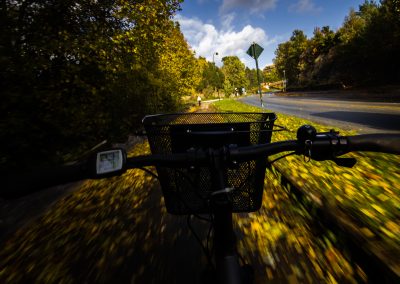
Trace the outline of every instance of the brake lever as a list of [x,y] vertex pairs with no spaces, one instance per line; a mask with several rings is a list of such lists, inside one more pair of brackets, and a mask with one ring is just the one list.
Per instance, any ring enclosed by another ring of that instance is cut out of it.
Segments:
[[331,160],[336,163],[336,165],[343,167],[351,168],[357,163],[357,159],[353,158],[335,158]]
[[[328,132],[324,132],[318,133],[315,128],[309,125],[303,125],[298,129],[297,136],[298,140],[303,142],[305,147],[303,155],[309,159],[305,161],[308,161],[311,159],[319,161],[330,160],[334,162],[339,166],[351,168],[356,164],[357,160],[354,158],[340,158],[336,157],[346,153],[339,149],[347,144],[347,140],[340,137],[338,132],[332,129]],[[319,150],[314,150],[312,146],[316,143],[324,143],[319,145]]]

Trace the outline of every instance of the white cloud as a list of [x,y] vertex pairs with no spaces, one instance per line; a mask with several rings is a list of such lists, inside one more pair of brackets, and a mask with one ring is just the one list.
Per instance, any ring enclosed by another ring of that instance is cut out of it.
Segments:
[[189,44],[196,53],[197,56],[205,57],[208,61],[212,61],[213,55],[216,51],[219,55],[214,58],[217,65],[221,66],[222,65],[221,61],[222,57],[235,55],[239,57],[241,61],[251,68],[254,68],[254,61],[246,52],[252,42],[256,42],[264,48],[274,42],[274,40],[270,40],[263,29],[258,27],[252,27],[251,25],[247,25],[238,31],[233,30],[233,29],[228,18],[219,31],[213,24],[204,23],[200,20],[196,18],[192,19],[177,15],[174,19],[180,23],[181,30]]
[[230,13],[228,14],[222,15],[221,17],[222,29],[227,30],[232,29],[232,24],[235,18],[235,13]]
[[278,0],[223,0],[223,2],[220,8],[222,12],[224,12],[237,8],[244,8],[249,9],[250,13],[259,13],[267,10],[274,9]]
[[292,12],[301,13],[305,13],[310,12],[317,13],[322,11],[322,7],[319,7],[314,4],[316,3],[313,3],[313,0],[298,0],[298,2],[289,6],[289,11]]

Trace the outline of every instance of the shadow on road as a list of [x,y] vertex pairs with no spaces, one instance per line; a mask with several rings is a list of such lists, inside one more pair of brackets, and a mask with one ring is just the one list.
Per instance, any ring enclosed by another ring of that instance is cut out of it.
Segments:
[[400,130],[400,115],[393,114],[375,113],[360,112],[338,111],[328,111],[330,112],[313,113],[310,115],[314,116],[343,121],[362,124],[367,125],[373,128],[383,129],[390,130]]

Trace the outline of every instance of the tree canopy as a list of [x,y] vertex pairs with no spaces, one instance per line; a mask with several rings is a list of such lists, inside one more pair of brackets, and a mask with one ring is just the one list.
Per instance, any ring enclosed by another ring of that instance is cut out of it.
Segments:
[[2,67],[0,75],[0,86],[2,94],[0,134],[2,143],[1,166],[9,167],[17,161],[20,167],[34,160],[59,162],[94,145],[103,139],[124,139],[128,133],[132,132],[146,113],[168,111],[179,108],[179,97],[194,91],[193,83],[197,64],[193,53],[189,48],[178,26],[170,19],[180,7],[181,0],[159,0],[137,1],[113,0],[102,1],[76,0],[56,1],[52,0],[6,1],[0,3],[0,63]]
[[199,93],[203,93],[208,97],[215,93],[215,91],[219,92],[219,90],[223,88],[224,76],[220,68],[215,65],[215,63],[209,62],[203,57],[199,57],[198,62],[199,70],[200,68],[199,79],[200,79],[196,88]]
[[227,56],[222,58],[223,65],[221,69],[225,77],[224,84],[224,88],[225,94],[229,95],[234,93],[236,88],[238,89],[243,87],[247,87],[249,83],[246,77],[245,66],[240,60],[237,56]]
[[400,79],[400,55],[398,51],[400,47],[400,2],[395,0],[383,0],[378,3],[374,1],[365,1],[357,11],[351,9],[343,24],[337,31],[333,31],[327,26],[315,29],[312,38],[307,39],[302,31],[295,30],[289,41],[280,44],[275,52],[276,56],[274,60],[279,76],[283,76],[284,69],[290,87],[311,87],[339,85],[346,86],[354,86],[374,84],[388,84],[399,83]]

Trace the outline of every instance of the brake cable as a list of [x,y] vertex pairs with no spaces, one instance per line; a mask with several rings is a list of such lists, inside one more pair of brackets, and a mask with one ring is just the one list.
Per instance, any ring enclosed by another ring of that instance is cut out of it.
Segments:
[[[200,238],[197,234],[192,226],[190,221],[192,216],[194,216],[193,214],[189,214],[187,217],[187,224],[189,228],[189,229],[197,241],[200,245],[205,255],[206,255],[207,261],[210,267],[214,269],[214,264],[213,266],[212,260],[208,247],[205,247]],[[210,233],[210,228],[209,231]],[[210,234],[209,232],[208,234]],[[208,244],[208,241],[207,242]]]
[[277,161],[281,159],[289,156],[294,155],[297,153],[295,152],[291,152],[287,154],[286,154],[275,159],[271,161],[268,161],[269,164],[272,164]]

